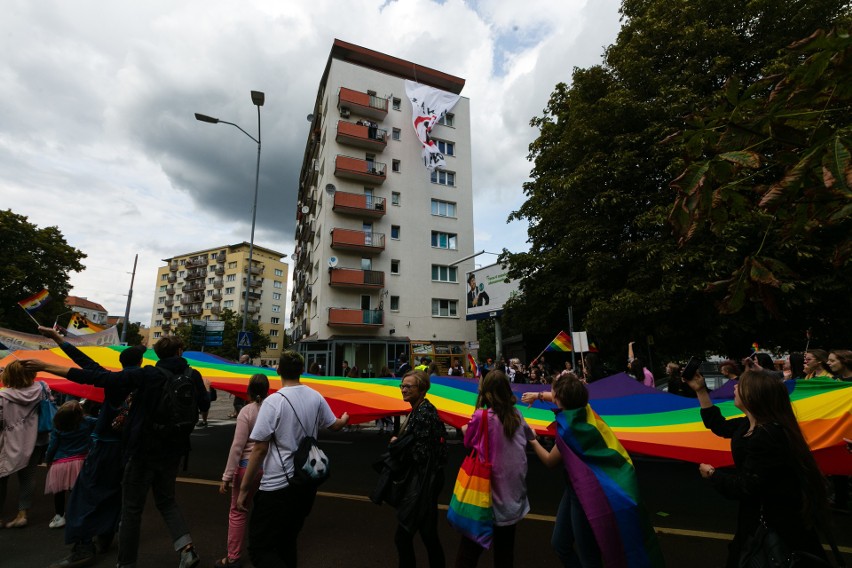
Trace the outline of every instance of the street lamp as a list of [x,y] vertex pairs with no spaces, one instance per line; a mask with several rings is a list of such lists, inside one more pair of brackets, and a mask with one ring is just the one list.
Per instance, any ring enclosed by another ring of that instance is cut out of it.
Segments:
[[[256,171],[254,195],[252,213],[252,223],[247,274],[247,283],[244,291],[245,295],[244,310],[242,324],[242,331],[245,333],[247,326],[249,303],[249,285],[251,281],[254,239],[255,231],[258,190],[259,184],[259,171],[261,151],[261,131],[260,108],[265,103],[265,96],[263,92],[257,91],[251,91],[251,95],[252,103],[257,107],[258,127],[256,139],[237,124],[195,112],[195,116],[198,121],[214,124],[222,123],[234,126],[255,142],[257,143],[257,156]],[[244,351],[240,348],[240,355]]]

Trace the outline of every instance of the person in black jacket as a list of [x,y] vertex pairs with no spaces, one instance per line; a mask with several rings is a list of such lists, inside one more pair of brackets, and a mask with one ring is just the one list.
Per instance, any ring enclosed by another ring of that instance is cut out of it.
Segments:
[[687,383],[695,392],[700,403],[703,422],[715,435],[730,439],[736,471],[717,469],[709,464],[700,464],[699,471],[724,496],[739,501],[738,524],[734,538],[730,545],[726,567],[737,567],[748,538],[755,533],[762,517],[768,527],[776,532],[790,551],[807,554],[797,566],[821,566],[820,560],[826,560],[816,529],[823,526],[827,509],[824,481],[798,425],[786,387],[771,374],[763,370],[749,369],[742,374],[736,387],[734,403],[746,416],[726,419],[710,399],[703,376],[699,372]]
[[[124,429],[125,455],[126,462],[122,484],[122,507],[119,540],[118,566],[134,566],[137,560],[142,515],[148,491],[152,491],[155,503],[169,530],[176,550],[180,553],[180,568],[194,568],[199,562],[187,525],[175,500],[175,483],[181,458],[189,452],[192,426],[163,435],[156,431],[153,422],[168,376],[159,369],[164,369],[175,375],[181,375],[189,365],[182,356],[184,348],[183,340],[175,336],[160,338],[153,348],[159,360],[156,365],[113,372],[102,370],[72,368],[33,360],[24,362],[29,370],[48,372],[68,379],[74,382],[102,387],[115,386],[134,390],[134,396]],[[193,369],[191,375],[198,411],[204,412],[210,409],[209,396],[200,373]]]

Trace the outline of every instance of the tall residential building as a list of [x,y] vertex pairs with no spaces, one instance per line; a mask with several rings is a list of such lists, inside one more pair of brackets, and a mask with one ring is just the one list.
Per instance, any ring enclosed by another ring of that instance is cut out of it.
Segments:
[[469,99],[462,97],[433,129],[430,136],[445,157],[445,167],[431,172],[425,168],[421,145],[413,125],[412,105],[406,94],[406,80],[458,95],[464,86],[464,79],[335,39],[318,89],[300,174],[290,327],[291,336],[309,366],[318,362],[324,373],[339,375],[343,361],[358,368],[362,376],[379,376],[384,365],[393,370],[396,358],[402,354],[412,360],[429,355],[446,373],[452,358],[464,359],[467,341],[475,340],[475,323],[465,319],[465,267],[473,269],[472,260],[456,266],[457,261],[473,254],[473,213]]
[[271,339],[269,347],[254,363],[276,366],[283,346],[286,285],[289,266],[281,261],[283,254],[273,250],[255,245],[253,249],[251,271],[248,265],[249,243],[245,242],[178,255],[164,260],[166,264],[158,269],[152,313],[150,335],[152,344],[163,335],[172,334],[179,323],[188,323],[192,320],[217,320],[225,308],[240,314],[244,314],[246,291],[249,299],[248,314]]

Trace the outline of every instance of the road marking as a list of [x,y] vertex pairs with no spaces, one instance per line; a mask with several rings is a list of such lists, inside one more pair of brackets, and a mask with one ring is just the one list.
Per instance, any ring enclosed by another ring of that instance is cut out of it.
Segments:
[[[733,534],[664,527],[654,527],[656,533],[661,534],[728,541],[733,539]],[[332,492],[318,491],[317,496],[367,503],[372,501],[366,496]],[[219,486],[221,482],[194,478],[177,477],[178,482],[200,485]],[[555,523],[555,516],[530,513],[524,519],[542,522]],[[852,547],[838,546],[839,551],[846,554],[852,554]],[[442,510],[448,510],[448,505],[439,504],[438,508]],[[822,545],[826,551],[830,551],[829,545]]]

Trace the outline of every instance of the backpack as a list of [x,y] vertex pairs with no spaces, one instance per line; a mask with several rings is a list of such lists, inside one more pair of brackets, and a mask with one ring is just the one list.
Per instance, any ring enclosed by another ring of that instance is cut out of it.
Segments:
[[191,433],[199,418],[198,404],[196,399],[194,382],[192,377],[193,369],[188,365],[180,375],[174,373],[161,367],[155,367],[164,377],[163,386],[151,420],[151,425],[154,432],[158,434],[170,436],[179,433]]
[[[326,481],[330,476],[330,466],[328,457],[319,447],[315,438],[309,435],[288,398],[279,392],[291,407],[296,418],[306,435],[300,442],[292,456],[294,467],[294,473],[292,477],[288,477],[288,483],[302,486],[317,487]],[[283,470],[286,470],[273,434],[273,439]]]

